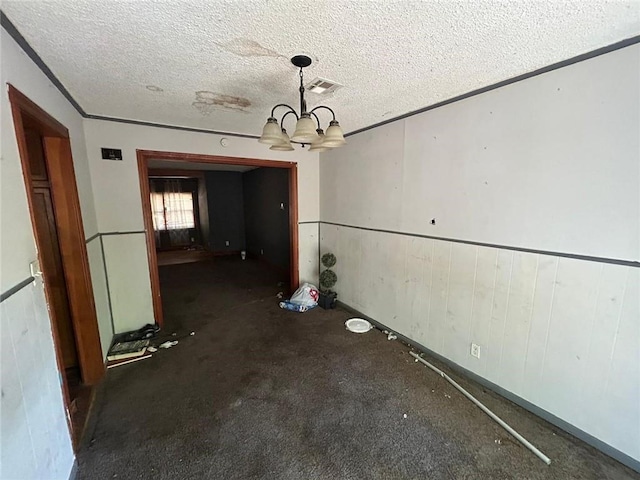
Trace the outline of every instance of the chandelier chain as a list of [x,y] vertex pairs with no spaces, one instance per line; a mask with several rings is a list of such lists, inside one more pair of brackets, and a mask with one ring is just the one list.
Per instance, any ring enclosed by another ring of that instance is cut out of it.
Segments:
[[[303,69],[312,63],[310,58],[302,55],[292,57],[291,63],[299,68],[300,83],[299,88],[300,114],[294,108],[287,104],[278,104],[272,108],[271,115],[264,126],[262,135],[258,141],[265,144],[270,145],[270,150],[283,151],[290,151],[294,149],[291,143],[296,143],[303,146],[311,145],[310,151],[320,152],[339,147],[345,144],[344,136],[339,124],[336,120],[335,112],[328,106],[317,106],[310,111],[307,110],[307,103],[305,97],[304,74]],[[321,126],[319,117],[315,112],[321,110],[327,110],[333,115],[325,134]],[[294,134],[290,138],[284,127],[284,121],[291,113],[297,120]],[[279,124],[275,116],[275,110],[282,107],[287,109]]]

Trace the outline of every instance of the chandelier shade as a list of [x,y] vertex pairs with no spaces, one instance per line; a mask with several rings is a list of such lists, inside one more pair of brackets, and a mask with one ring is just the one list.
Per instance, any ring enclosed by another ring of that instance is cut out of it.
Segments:
[[309,113],[303,113],[300,118],[297,122],[295,131],[291,139],[296,142],[310,144],[318,138],[318,134],[316,132],[316,125]]
[[279,137],[279,143],[273,144],[270,148],[270,150],[279,151],[293,151],[294,149],[292,145],[289,137],[285,129],[281,128],[281,133]]
[[322,146],[330,148],[336,148],[342,146],[346,144],[342,130],[338,122],[334,120],[330,122],[330,125],[326,132],[324,140]]
[[322,152],[326,151],[330,148],[323,145],[323,144],[325,137],[325,135],[322,129],[317,129],[316,131],[318,135],[316,140],[312,142],[310,146],[309,151]]
[[[330,148],[336,148],[346,144],[342,130],[339,124],[336,120],[335,113],[331,108],[323,105],[318,106],[308,111],[304,95],[305,91],[303,76],[303,68],[308,67],[313,62],[309,56],[297,55],[291,59],[292,64],[299,68],[300,84],[299,88],[300,96],[300,108],[299,113],[292,107],[286,104],[279,104],[273,107],[271,114],[263,128],[262,134],[258,140],[259,142],[270,146],[270,150],[281,151],[294,151],[293,143],[301,144],[303,148],[308,144],[310,152],[323,152]],[[290,139],[284,128],[284,121],[289,114],[295,116],[296,120],[294,132]],[[331,120],[325,134],[321,127],[319,113],[323,109],[331,114]],[[275,113],[278,108],[283,108],[287,110],[278,123]]]
[[267,122],[263,128],[262,134],[258,141],[261,143],[269,145],[276,145],[282,142],[282,135],[281,130],[275,118],[270,117]]

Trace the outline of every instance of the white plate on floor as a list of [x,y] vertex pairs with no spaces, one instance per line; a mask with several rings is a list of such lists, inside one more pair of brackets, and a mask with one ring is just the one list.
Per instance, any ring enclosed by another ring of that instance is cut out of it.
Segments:
[[366,320],[359,318],[351,318],[345,322],[345,325],[348,330],[354,333],[365,333],[374,328],[371,323]]

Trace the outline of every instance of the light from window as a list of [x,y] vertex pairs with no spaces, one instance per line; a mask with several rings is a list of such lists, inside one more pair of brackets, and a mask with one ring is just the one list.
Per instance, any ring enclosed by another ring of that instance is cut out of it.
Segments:
[[188,229],[195,228],[195,220],[193,198],[192,193],[169,193],[155,192],[150,194],[153,224],[154,230],[167,230]]

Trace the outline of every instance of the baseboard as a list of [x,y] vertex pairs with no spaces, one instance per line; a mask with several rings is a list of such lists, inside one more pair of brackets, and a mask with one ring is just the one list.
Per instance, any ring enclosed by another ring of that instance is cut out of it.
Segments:
[[[394,330],[400,340],[412,347],[436,359],[461,375],[491,390],[497,394],[579,439],[626,466],[640,473],[640,461],[635,459],[558,417],[480,376]],[[392,331],[392,329],[380,322],[366,315],[343,302],[338,301],[338,306],[353,313],[357,316],[366,319],[379,329]]]
[[241,254],[241,250],[221,250],[223,251],[217,250],[213,250],[215,251],[211,251],[212,255],[215,256],[238,256],[238,258]]

